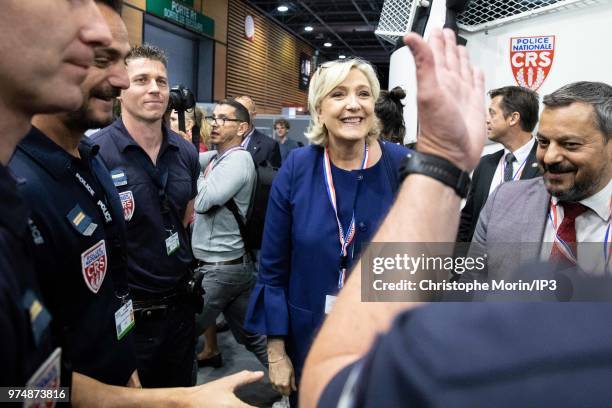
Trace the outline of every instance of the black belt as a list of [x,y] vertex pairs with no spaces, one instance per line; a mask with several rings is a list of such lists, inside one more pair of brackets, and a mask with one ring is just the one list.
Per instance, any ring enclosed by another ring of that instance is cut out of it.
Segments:
[[181,299],[178,292],[175,291],[171,293],[164,295],[158,295],[150,294],[147,296],[141,296],[134,294],[132,295],[133,299],[133,305],[134,311],[149,309],[162,309],[168,306],[177,304]]
[[165,316],[172,307],[171,305],[150,305],[146,306],[139,307],[135,306],[134,313],[137,319],[144,316],[149,317]]
[[205,265],[212,266],[231,265],[235,265],[244,263],[246,260],[246,255],[236,259],[226,261],[212,262],[208,262],[200,260],[198,260],[198,267],[204,266]]

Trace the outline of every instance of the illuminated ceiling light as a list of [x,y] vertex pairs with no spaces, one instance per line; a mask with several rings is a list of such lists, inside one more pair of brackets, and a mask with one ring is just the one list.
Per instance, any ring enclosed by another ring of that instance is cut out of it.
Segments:
[[311,26],[308,26],[304,27],[304,30],[307,32],[311,32],[313,31],[313,27]]
[[346,56],[342,54],[337,58],[341,59],[345,59],[346,57]]
[[322,45],[324,45],[324,47],[331,47],[332,45],[332,43],[330,42],[326,42]]
[[285,5],[281,5],[277,7],[277,10],[280,12],[286,12],[290,9]]

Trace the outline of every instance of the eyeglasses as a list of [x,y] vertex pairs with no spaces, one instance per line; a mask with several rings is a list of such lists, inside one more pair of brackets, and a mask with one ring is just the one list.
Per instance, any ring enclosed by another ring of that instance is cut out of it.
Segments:
[[223,117],[216,118],[212,116],[207,116],[203,119],[211,126],[215,125],[218,126],[224,126],[227,121],[234,122],[244,122],[238,119],[222,118]]

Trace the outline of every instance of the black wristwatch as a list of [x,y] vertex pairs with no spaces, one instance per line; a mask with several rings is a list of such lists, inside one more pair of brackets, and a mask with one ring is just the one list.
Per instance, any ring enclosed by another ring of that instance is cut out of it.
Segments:
[[406,156],[400,170],[400,178],[402,182],[409,174],[419,174],[431,177],[454,189],[461,198],[466,198],[471,182],[469,173],[463,171],[446,159],[436,156],[415,151],[411,151]]

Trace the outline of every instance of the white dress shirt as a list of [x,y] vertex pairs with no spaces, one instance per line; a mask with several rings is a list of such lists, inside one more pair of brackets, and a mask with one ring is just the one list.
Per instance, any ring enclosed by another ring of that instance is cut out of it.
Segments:
[[[527,164],[527,159],[532,148],[535,142],[535,138],[531,138],[528,142],[513,152],[516,159],[512,164],[513,168],[513,180],[519,180],[523,171],[524,171]],[[499,161],[492,180],[489,192],[489,196],[494,191],[497,186],[503,182],[504,178],[505,157],[510,151],[504,147],[504,153]]]

